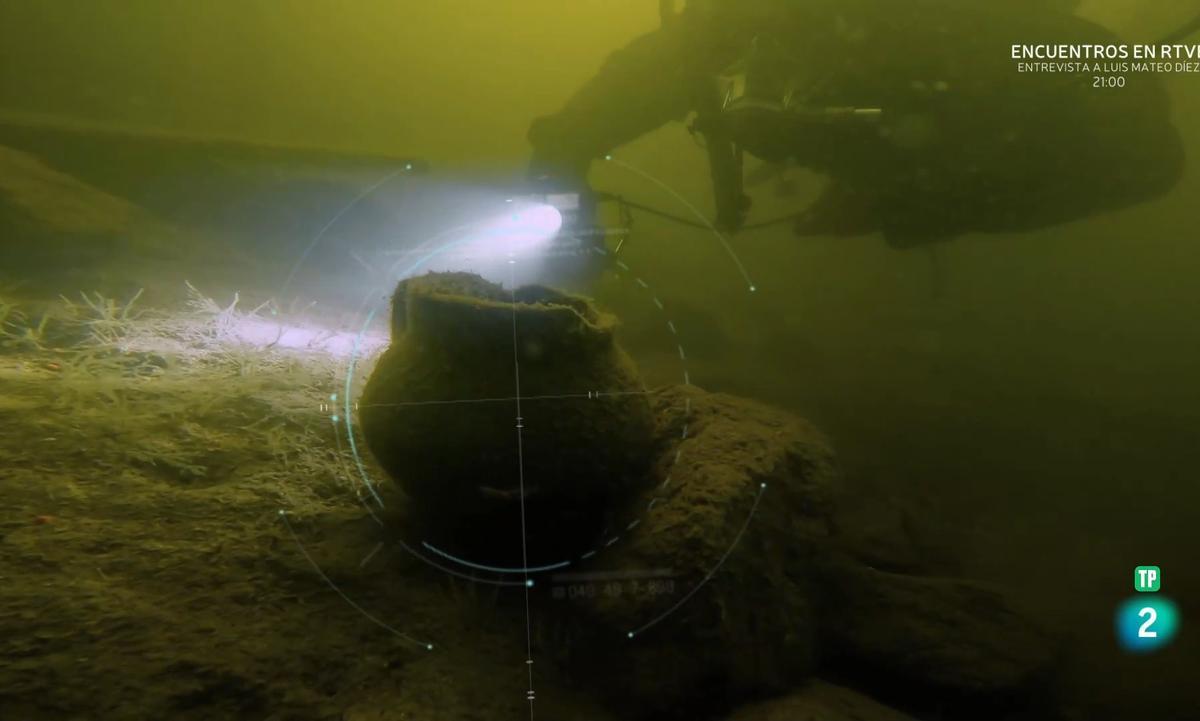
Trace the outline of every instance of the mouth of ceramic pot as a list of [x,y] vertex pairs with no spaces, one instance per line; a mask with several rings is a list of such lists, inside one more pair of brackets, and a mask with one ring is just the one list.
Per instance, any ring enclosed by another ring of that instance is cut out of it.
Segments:
[[444,345],[461,345],[481,349],[487,347],[497,352],[516,343],[520,347],[557,348],[591,348],[611,342],[616,319],[595,308],[588,299],[544,286],[524,286],[510,290],[468,274],[432,274],[402,281],[393,298],[393,341],[408,335]]

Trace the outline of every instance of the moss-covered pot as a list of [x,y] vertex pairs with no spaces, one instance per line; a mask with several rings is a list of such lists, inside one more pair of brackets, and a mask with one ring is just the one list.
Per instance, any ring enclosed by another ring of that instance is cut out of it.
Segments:
[[485,564],[518,564],[526,553],[530,563],[563,561],[587,546],[603,531],[608,517],[647,483],[647,466],[654,435],[654,422],[647,396],[631,359],[615,344],[615,318],[597,310],[587,299],[540,286],[505,289],[471,274],[429,274],[400,282],[392,300],[392,341],[369,379],[360,404],[362,429],[371,452],[411,499],[410,528],[440,550]]

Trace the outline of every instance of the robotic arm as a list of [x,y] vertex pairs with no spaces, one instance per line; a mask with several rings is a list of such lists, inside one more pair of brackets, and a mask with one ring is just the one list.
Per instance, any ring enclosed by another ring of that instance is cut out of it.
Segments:
[[638,38],[609,57],[596,75],[579,88],[557,113],[537,118],[529,129],[528,138],[533,147],[530,171],[531,180],[548,182],[566,188],[586,187],[586,176],[591,162],[617,147],[674,120],[682,120],[692,107],[690,85],[682,60],[683,36],[680,24],[672,23]]
[[707,49],[698,53],[696,19],[686,11],[676,15],[670,2],[661,4],[663,22],[660,28],[640,37],[611,55],[596,75],[584,84],[557,113],[535,119],[527,136],[534,148],[528,176],[542,192],[586,190],[589,164],[615,148],[672,121],[682,121],[694,110],[698,115],[692,130],[702,132],[706,139],[716,199],[718,226],[732,230],[740,226],[750,203],[742,191],[741,154],[720,123],[705,121],[720,112],[712,70],[722,62]]
[[701,3],[688,3],[688,9],[676,14],[670,1],[661,3],[662,27],[638,38],[610,56],[595,76],[585,82],[558,112],[535,119],[527,136],[534,149],[528,175],[537,192],[586,192],[589,164],[615,148],[672,121],[681,121],[694,112],[696,117],[688,130],[703,136],[709,161],[718,228],[733,231],[741,228],[751,203],[744,191],[742,157],[738,124],[729,111],[737,105],[729,89],[718,82],[718,76],[733,60],[744,55],[747,47],[738,41],[739,33],[722,33],[723,23],[706,16]]

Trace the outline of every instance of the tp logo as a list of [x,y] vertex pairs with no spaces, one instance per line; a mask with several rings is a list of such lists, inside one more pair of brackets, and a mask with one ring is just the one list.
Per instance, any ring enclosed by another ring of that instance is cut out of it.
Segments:
[[1137,566],[1134,571],[1134,590],[1143,593],[1152,592],[1156,592],[1160,589],[1161,581],[1161,569],[1157,566]]
[[[1134,653],[1149,653],[1166,646],[1173,640],[1179,625],[1177,607],[1168,599],[1156,596],[1148,597],[1139,595],[1126,600],[1117,609],[1114,620],[1117,641],[1124,650]],[[1141,594],[1158,592],[1161,587],[1161,569],[1156,566],[1139,566],[1134,569],[1133,583],[1134,590]]]

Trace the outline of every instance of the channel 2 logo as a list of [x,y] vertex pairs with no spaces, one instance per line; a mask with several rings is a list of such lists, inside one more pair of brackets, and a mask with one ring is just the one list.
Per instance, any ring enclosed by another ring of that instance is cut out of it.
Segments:
[[1139,594],[1119,604],[1114,618],[1116,638],[1119,645],[1128,652],[1142,654],[1156,651],[1168,645],[1179,631],[1179,615],[1175,604],[1167,598],[1158,595],[1162,582],[1162,572],[1158,566],[1139,566],[1134,569],[1133,580],[1134,589]]

